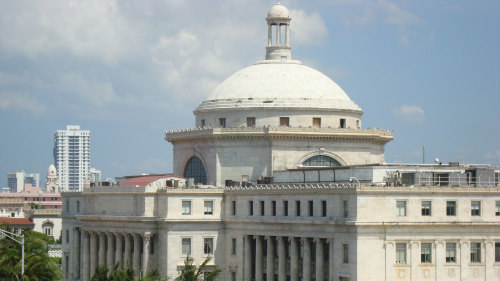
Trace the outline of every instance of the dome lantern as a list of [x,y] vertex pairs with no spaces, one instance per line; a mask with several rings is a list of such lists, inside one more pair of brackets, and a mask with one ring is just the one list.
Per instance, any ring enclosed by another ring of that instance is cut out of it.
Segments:
[[[266,48],[266,60],[279,60],[286,61],[291,60],[291,50],[289,36],[289,30],[291,18],[288,9],[282,5],[279,2],[269,9],[268,15],[266,19],[268,26],[268,45]],[[284,35],[284,39],[283,41],[282,35]]]

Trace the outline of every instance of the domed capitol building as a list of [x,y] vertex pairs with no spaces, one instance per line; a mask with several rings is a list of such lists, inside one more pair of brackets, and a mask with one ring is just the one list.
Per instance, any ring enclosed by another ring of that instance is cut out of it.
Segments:
[[173,145],[173,174],[120,177],[116,186],[97,185],[75,192],[63,192],[63,268],[67,280],[89,280],[99,265],[130,264],[140,275],[152,268],[173,279],[178,276],[188,255],[199,265],[207,256],[213,257],[208,267],[223,269],[218,280],[340,281],[351,280],[468,280],[500,280],[500,169],[486,165],[439,164],[386,164],[384,158],[384,145],[393,139],[392,131],[362,128],[362,109],[330,78],[292,58],[290,39],[290,12],[278,2],[267,13],[268,40],[265,59],[235,73],[224,81],[194,110],[195,128],[166,131],[165,139]]

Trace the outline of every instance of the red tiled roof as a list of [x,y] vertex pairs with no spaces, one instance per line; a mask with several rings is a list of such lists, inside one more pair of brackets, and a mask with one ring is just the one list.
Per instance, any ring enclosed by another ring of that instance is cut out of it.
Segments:
[[0,217],[0,224],[5,223],[7,223],[11,225],[33,225],[34,223],[28,218],[20,218],[4,217]]
[[161,178],[167,177],[164,175],[160,175],[162,176],[156,175],[158,176],[142,176],[134,178],[129,179],[126,181],[121,183],[120,185],[123,186],[139,186],[144,187],[153,182]]

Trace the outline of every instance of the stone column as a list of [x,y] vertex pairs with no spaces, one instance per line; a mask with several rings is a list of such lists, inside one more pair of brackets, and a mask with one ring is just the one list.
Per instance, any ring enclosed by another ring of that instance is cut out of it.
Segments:
[[123,268],[123,244],[122,246],[123,241],[123,237],[121,233],[116,232],[114,233],[115,239],[115,255],[114,262],[118,264],[118,268]]
[[276,45],[279,46],[281,45],[281,25],[279,24],[275,25],[277,26],[277,41]]
[[435,248],[435,254],[432,258],[435,265],[435,275],[436,277],[441,276],[445,276],[446,272],[445,273],[445,268],[444,266],[446,257],[445,248],[446,245],[444,240],[438,240],[434,242]]
[[[334,239],[330,239],[328,240],[329,244],[329,280],[334,280],[335,275],[334,272]],[[392,279],[388,279],[386,280],[390,280]]]
[[316,280],[321,281],[325,280],[324,279],[323,269],[324,265],[323,240],[319,238],[315,238],[316,250]]
[[133,259],[132,264],[133,262],[133,268],[135,271],[136,276],[138,276],[140,269],[140,236],[137,234],[132,234],[134,246],[133,253]]
[[123,234],[123,238],[125,242],[125,249],[123,259],[123,268],[125,268],[131,266],[131,247],[132,247],[130,239],[131,238],[129,234],[125,233]]
[[90,277],[95,273],[97,262],[97,233],[93,232],[90,232],[90,268],[89,277]]
[[311,281],[311,258],[310,243],[308,238],[302,238],[301,243],[302,241],[303,249],[303,276],[302,280],[305,281]]
[[468,278],[468,274],[467,269],[470,262],[470,247],[469,249],[470,241],[460,240],[459,244],[460,246],[460,271],[461,281],[469,281]]
[[418,272],[419,268],[418,267],[420,264],[420,259],[421,255],[420,250],[421,252],[420,246],[420,242],[418,241],[410,241],[410,259],[411,263],[410,270],[411,280],[418,280],[419,277]]
[[484,253],[485,261],[484,259],[485,269],[485,280],[495,280],[495,266],[494,268],[495,262],[495,242],[491,240],[486,240],[484,244],[485,254]]
[[88,281],[89,279],[89,263],[90,265],[89,256],[89,237],[87,232],[83,230],[81,230],[81,234],[82,246],[81,252],[82,252],[81,264],[80,269],[81,277],[80,279],[84,281]]
[[168,271],[168,258],[167,254],[168,250],[168,239],[167,230],[158,228],[158,250],[156,255],[157,257],[157,265],[159,270],[162,275],[166,276]]
[[268,46],[271,46],[272,44],[272,24],[269,24],[268,27]]
[[289,39],[289,25],[285,25],[286,29],[285,45],[288,46],[290,46]]
[[251,281],[252,274],[251,269],[251,240],[250,242],[251,237],[252,236],[248,235],[243,239],[245,239],[244,254],[245,255],[244,262],[244,280],[247,281]]
[[298,265],[299,255],[298,250],[297,243],[296,239],[293,237],[289,237],[290,245],[291,243],[290,256],[290,266],[291,270],[290,271],[291,281],[298,281],[298,269],[299,263]]
[[258,236],[254,236],[255,242],[256,240],[255,261],[255,280],[263,280],[263,264],[262,239],[261,237],[257,235]]
[[145,232],[143,238],[143,253],[142,268],[143,276],[147,273],[148,269],[149,260],[150,250],[150,242],[152,238],[152,236],[150,232]]
[[80,275],[80,238],[81,235],[78,228],[74,228],[73,231],[73,251],[72,256],[73,270],[73,278],[74,280],[78,280]]
[[106,237],[105,233],[101,232],[99,233],[98,234],[99,238],[99,242],[98,265],[101,266],[105,265],[106,263],[105,259],[106,257],[105,255],[106,251],[105,246],[106,248]]
[[286,247],[286,240],[282,237],[277,237],[278,247],[278,271],[279,275],[278,280],[281,281],[286,281],[287,279],[286,266],[287,262]]
[[108,232],[106,236],[107,236],[107,250],[106,255],[107,253],[106,259],[106,263],[109,271],[111,271],[113,268],[115,263],[114,260],[115,251],[114,250],[113,243],[114,237],[112,233],[110,232]]
[[267,281],[274,281],[274,271],[275,273],[274,266],[274,251],[273,238],[270,236],[266,236],[267,244],[267,257],[266,261],[267,269]]

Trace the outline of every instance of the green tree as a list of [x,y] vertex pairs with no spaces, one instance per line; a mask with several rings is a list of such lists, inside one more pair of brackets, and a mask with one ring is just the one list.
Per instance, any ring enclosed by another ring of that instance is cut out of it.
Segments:
[[[118,269],[119,264],[115,264],[115,265],[111,271],[105,266],[100,266],[96,271],[92,277],[90,281],[134,281],[135,271],[128,264],[125,269]],[[139,279],[139,281],[164,281],[168,279],[167,277],[162,277],[158,270],[154,269],[148,271],[145,276]]]
[[218,268],[212,269],[207,265],[211,258],[212,257],[208,256],[199,267],[193,265],[194,260],[191,256],[187,256],[184,262],[184,267],[181,272],[180,276],[179,276],[174,280],[179,281],[214,281],[220,273],[222,271]]
[[[44,234],[28,230],[23,231],[25,249],[24,256],[25,262],[24,273],[21,277],[21,269],[22,265],[21,256],[21,245],[8,238],[0,238],[0,280],[13,281],[26,280],[45,281],[58,280],[62,280],[62,273],[59,268],[55,259],[48,256],[48,244],[53,243],[54,239]],[[7,231],[13,231],[8,225],[2,225],[0,228]]]

